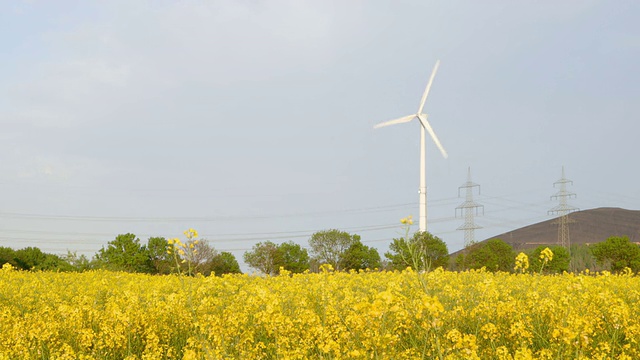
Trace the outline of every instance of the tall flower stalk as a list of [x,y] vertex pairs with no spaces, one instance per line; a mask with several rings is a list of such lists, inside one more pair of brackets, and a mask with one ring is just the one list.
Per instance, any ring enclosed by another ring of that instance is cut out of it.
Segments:
[[553,255],[554,255],[552,251],[549,247],[546,247],[545,249],[541,251],[540,255],[541,263],[540,272],[541,274],[546,264],[553,260]]
[[194,271],[195,263],[195,256],[198,250],[194,248],[198,243],[197,239],[198,235],[197,231],[191,228],[183,232],[188,240],[185,244],[178,238],[174,238],[168,239],[168,246],[167,253],[172,256],[176,265],[178,274],[182,274],[182,267],[187,266],[187,275],[192,276]]

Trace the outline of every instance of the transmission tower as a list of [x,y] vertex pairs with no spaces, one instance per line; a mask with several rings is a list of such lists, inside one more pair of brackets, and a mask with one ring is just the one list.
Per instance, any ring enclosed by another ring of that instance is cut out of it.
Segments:
[[473,201],[473,188],[478,187],[478,195],[480,192],[480,185],[472,182],[471,177],[470,169],[469,167],[467,180],[458,190],[458,197],[460,197],[461,190],[465,189],[466,192],[465,201],[456,208],[456,216],[457,218],[459,209],[462,217],[463,215],[465,221],[463,225],[457,228],[457,230],[465,230],[465,247],[475,244],[475,229],[483,228],[474,222],[474,215],[479,215],[480,209],[482,209],[482,214],[484,214],[484,206]]
[[562,177],[554,183],[554,187],[559,186],[560,190],[550,198],[553,200],[557,199],[560,204],[556,206],[548,211],[548,214],[553,215],[560,215],[553,223],[559,225],[558,232],[558,245],[562,246],[569,249],[570,245],[569,226],[573,221],[569,219],[569,215],[571,212],[578,211],[579,209],[568,204],[567,200],[571,198],[576,198],[576,193],[568,192],[566,188],[568,183],[569,184],[573,185],[573,181],[565,178],[565,171],[563,165],[562,170]]

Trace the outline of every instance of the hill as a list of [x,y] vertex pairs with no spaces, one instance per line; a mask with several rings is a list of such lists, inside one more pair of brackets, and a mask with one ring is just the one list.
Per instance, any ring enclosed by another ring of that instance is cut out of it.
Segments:
[[[627,236],[633,242],[640,243],[640,211],[618,208],[604,207],[571,213],[569,228],[570,240],[572,244],[591,244],[601,242],[612,236]],[[491,237],[487,240],[497,238],[501,239],[512,246],[516,250],[534,248],[540,245],[558,245],[558,225],[554,223],[556,218],[531,225]]]

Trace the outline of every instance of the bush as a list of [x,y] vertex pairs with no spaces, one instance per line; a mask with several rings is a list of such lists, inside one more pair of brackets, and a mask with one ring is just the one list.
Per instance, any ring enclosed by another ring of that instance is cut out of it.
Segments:
[[428,232],[422,232],[418,231],[408,241],[404,238],[394,239],[390,246],[390,252],[385,253],[385,257],[390,259],[392,269],[402,270],[411,267],[417,270],[424,270],[428,271],[441,267],[446,268],[449,262],[448,249],[444,241]]
[[594,256],[599,264],[609,263],[612,272],[619,272],[623,271],[625,267],[629,267],[632,271],[636,272],[640,271],[640,247],[637,245],[630,242],[629,238],[625,236],[626,237],[609,237],[606,241],[593,245],[591,249]]
[[471,246],[467,249],[456,259],[456,263],[459,269],[479,269],[483,267],[492,272],[501,271],[511,271],[513,268],[515,255],[511,246],[500,239],[491,239],[485,242],[478,243]]

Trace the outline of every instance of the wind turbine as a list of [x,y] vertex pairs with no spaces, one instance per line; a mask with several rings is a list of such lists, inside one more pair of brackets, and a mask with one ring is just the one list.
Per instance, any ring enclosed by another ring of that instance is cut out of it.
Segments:
[[423,232],[427,230],[426,182],[426,155],[425,157],[426,148],[425,144],[426,138],[425,130],[428,131],[434,142],[442,154],[444,158],[448,157],[446,152],[427,119],[429,115],[422,113],[428,95],[439,66],[440,61],[438,60],[434,67],[427,85],[421,99],[417,113],[403,117],[378,124],[373,127],[375,129],[387,126],[409,122],[416,118],[419,119],[421,132],[420,147],[420,174],[419,197],[419,230]]

